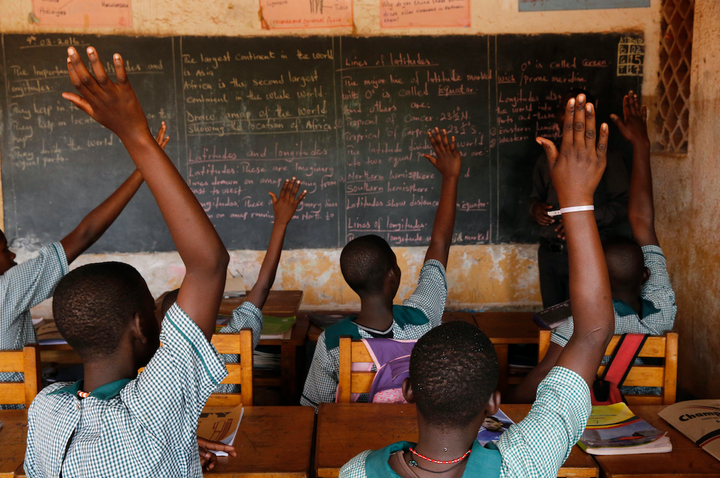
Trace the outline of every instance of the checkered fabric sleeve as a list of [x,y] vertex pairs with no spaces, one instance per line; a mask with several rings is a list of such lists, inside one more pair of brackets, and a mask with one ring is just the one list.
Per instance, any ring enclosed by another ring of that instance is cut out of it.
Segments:
[[530,412],[525,419],[509,428],[501,437],[497,445],[502,457],[501,478],[538,477],[556,477],[559,469],[568,457],[572,448],[581,436],[591,412],[590,391],[585,381],[576,373],[568,369],[555,366],[539,385],[536,399]]
[[185,432],[195,433],[199,416],[208,398],[215,388],[227,375],[226,367],[214,348],[194,321],[193,321],[176,302],[168,311],[163,321],[160,339],[162,344],[142,373],[122,390],[121,395],[129,410],[134,411],[150,432],[160,439],[172,443],[185,439]]
[[421,310],[429,320],[432,327],[440,326],[444,310],[448,293],[446,273],[445,269],[439,261],[435,260],[428,260],[422,267],[418,281],[418,284],[414,292],[403,304],[404,306],[413,307]]
[[337,386],[339,379],[338,371],[339,357],[339,346],[329,351],[328,352],[325,340],[325,331],[319,337],[310,369],[305,384],[302,396],[300,402],[301,405],[314,407],[317,413],[319,403],[331,403],[335,402]]
[[[641,289],[641,297],[652,304],[655,310],[639,320],[636,314],[621,316],[615,310],[615,334],[636,333],[640,334],[661,335],[668,331],[672,330],[677,310],[675,295],[670,282],[666,264],[666,259],[660,247],[653,245],[642,246],[645,265],[650,271],[650,277]],[[552,342],[564,347],[572,336],[574,329],[572,318],[552,332],[551,338]]]
[[0,277],[0,350],[17,350],[22,348],[27,344],[37,342],[29,310],[51,296],[58,282],[68,271],[68,265],[66,256],[63,246],[58,242],[44,247],[39,252],[38,256],[13,267]]
[[234,334],[239,333],[244,328],[251,328],[253,332],[253,348],[257,347],[260,339],[264,322],[262,313],[260,309],[250,302],[246,301],[233,311],[233,315],[231,320],[228,325],[220,330],[220,333],[229,333]]
[[353,458],[341,468],[339,476],[341,478],[366,478],[365,462],[368,456],[371,452],[371,450],[366,450]]

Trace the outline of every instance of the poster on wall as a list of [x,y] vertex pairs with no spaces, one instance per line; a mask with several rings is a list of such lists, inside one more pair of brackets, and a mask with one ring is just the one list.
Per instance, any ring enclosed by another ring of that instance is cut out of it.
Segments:
[[380,0],[380,19],[382,28],[413,27],[470,27],[470,0]]
[[353,9],[352,0],[260,0],[260,16],[263,29],[295,29],[341,27],[353,27]]
[[636,8],[645,8],[650,7],[650,0],[519,0],[519,11],[523,12],[542,11],[574,10],[597,9]]
[[41,26],[92,27],[112,27],[127,28],[132,27],[132,15],[131,0],[67,0],[58,2],[58,0],[33,0],[33,13],[37,22]]

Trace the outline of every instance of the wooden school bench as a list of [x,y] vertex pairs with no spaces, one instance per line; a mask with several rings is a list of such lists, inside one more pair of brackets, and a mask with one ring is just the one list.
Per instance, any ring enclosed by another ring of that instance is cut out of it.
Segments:
[[[406,404],[324,403],[319,406],[316,440],[315,464],[318,478],[334,478],[339,476],[340,468],[352,458],[363,451],[370,449],[378,449],[401,440],[416,442],[418,437],[417,418],[415,405]],[[575,445],[568,459],[560,470],[558,477],[598,477],[598,467],[594,460]],[[502,405],[501,409],[516,423],[523,419],[530,410],[531,405]]]
[[27,427],[28,420],[26,410],[0,410],[0,419],[3,423],[3,427],[0,430],[0,478],[11,477],[16,476],[16,470],[22,470],[26,449]]

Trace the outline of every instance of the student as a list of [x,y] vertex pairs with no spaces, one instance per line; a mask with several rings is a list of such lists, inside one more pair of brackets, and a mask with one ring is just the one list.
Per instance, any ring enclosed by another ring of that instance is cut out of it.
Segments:
[[[21,350],[25,345],[37,343],[37,335],[32,323],[30,309],[51,296],[58,282],[68,271],[68,265],[72,262],[100,238],[120,214],[142,184],[143,179],[137,168],[130,176],[110,197],[88,214],[72,232],[58,242],[41,248],[37,257],[17,265],[14,260],[16,256],[9,250],[7,237],[0,231],[0,310],[0,350]],[[0,381],[23,381],[23,373],[0,373]],[[156,138],[162,149],[170,139],[165,137],[166,127],[164,121]]]
[[[339,336],[350,336],[354,339],[371,338],[417,339],[434,327],[440,324],[447,296],[446,269],[455,219],[458,182],[462,157],[456,148],[454,137],[449,141],[445,130],[436,129],[428,133],[429,139],[437,157],[424,155],[438,170],[442,177],[441,195],[430,242],[415,292],[400,306],[394,306],[393,301],[400,285],[401,274],[395,254],[385,240],[375,235],[362,236],[351,241],[343,249],[340,260],[341,270],[348,285],[360,296],[361,308],[359,316],[355,319],[348,318],[330,327],[320,335],[301,399],[302,405],[315,407],[316,411],[319,403],[334,402],[339,378]],[[367,401],[367,395],[362,395],[359,401]]]
[[[508,429],[494,446],[481,447],[476,438],[486,416],[496,414],[500,405],[500,394],[495,390],[499,374],[496,352],[490,340],[480,329],[463,322],[452,322],[435,328],[419,339],[411,355],[409,378],[402,385],[407,401],[417,405],[419,443],[399,442],[376,451],[365,451],[354,458],[341,469],[340,478],[389,477],[417,478],[441,475],[448,477],[554,477],[581,435],[591,411],[589,387],[612,334],[612,309],[608,276],[593,211],[566,212],[565,223],[570,265],[570,293],[575,309],[578,332],[568,343],[554,368],[540,385],[535,403],[526,418]],[[592,205],[594,191],[605,167],[608,133],[607,125],[603,124],[596,150],[594,108],[580,95],[568,102],[560,154],[551,141],[539,139],[548,153],[550,168],[562,208]]]
[[[540,225],[539,234],[538,264],[541,293],[544,308],[566,301],[569,297],[568,259],[562,217],[551,218],[547,212],[558,207],[557,193],[552,182],[546,155],[542,154],[537,160],[533,173],[533,186],[530,198],[530,212],[532,219]],[[622,155],[615,151],[608,151],[607,163],[604,175],[594,195],[595,215],[602,240],[627,229],[627,216],[629,181],[629,175]],[[597,106],[596,100],[584,90],[574,88],[564,95],[558,106],[556,117],[560,133],[564,122],[564,111],[568,100],[580,94],[585,94],[587,103]]]
[[[154,313],[154,301],[142,276],[130,265],[114,262],[91,264],[72,271],[58,284],[52,306],[58,330],[84,361],[84,381],[49,385],[38,395],[29,409],[27,447],[24,468],[29,477],[121,476],[126,477],[165,476],[169,477],[202,476],[196,431],[199,415],[209,395],[228,373],[211,343],[224,286],[229,255],[210,221],[176,168],[151,136],[144,113],[129,83],[121,55],[113,55],[118,84],[111,82],[94,47],[87,48],[94,77],[88,71],[76,50],[70,47],[67,62],[71,81],[80,94],[63,93],[64,97],[119,136],[155,198],[187,270],[176,302],[167,313],[160,332]],[[138,376],[137,370],[146,367]]]
[[[219,333],[239,333],[244,328],[251,328],[253,332],[253,348],[257,347],[260,339],[264,321],[261,310],[265,303],[274,282],[281,255],[287,227],[293,216],[299,204],[307,194],[307,190],[303,190],[298,197],[301,181],[294,177],[285,181],[278,197],[270,191],[275,219],[269,245],[260,270],[257,281],[251,291],[247,294],[246,301],[233,311],[233,317],[227,326],[220,329]],[[162,302],[163,316],[176,300],[177,290],[166,294]],[[215,392],[222,393],[239,393],[239,385],[229,384],[220,384]],[[223,354],[221,356],[225,362],[239,362],[239,356],[235,355]]]
[[[629,218],[635,240],[619,237],[609,238],[602,242],[609,273],[615,318],[615,334],[635,333],[661,335],[673,328],[677,308],[666,265],[666,260],[655,233],[652,182],[650,167],[650,146],[645,119],[646,110],[638,104],[637,96],[631,90],[623,101],[624,121],[616,115],[610,115],[625,138],[633,144],[633,169],[631,179],[629,206]],[[573,332],[573,318],[553,331],[546,356],[516,389],[511,392],[509,400],[515,403],[529,403],[534,396],[537,385],[554,365]]]

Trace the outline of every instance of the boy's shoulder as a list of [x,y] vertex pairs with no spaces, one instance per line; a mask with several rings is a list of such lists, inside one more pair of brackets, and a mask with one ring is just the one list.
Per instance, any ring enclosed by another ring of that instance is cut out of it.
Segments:
[[40,391],[33,401],[29,410],[29,414],[37,413],[46,408],[48,404],[53,404],[52,409],[54,414],[58,411],[54,405],[55,404],[68,400],[72,400],[73,396],[72,393],[62,393],[66,390],[69,390],[74,387],[79,390],[78,382],[57,382],[47,386]]
[[362,337],[357,326],[351,317],[347,317],[336,323],[330,326],[323,332],[325,343],[327,350],[331,350],[339,347],[339,343],[340,337],[349,336],[353,339],[361,339]]

